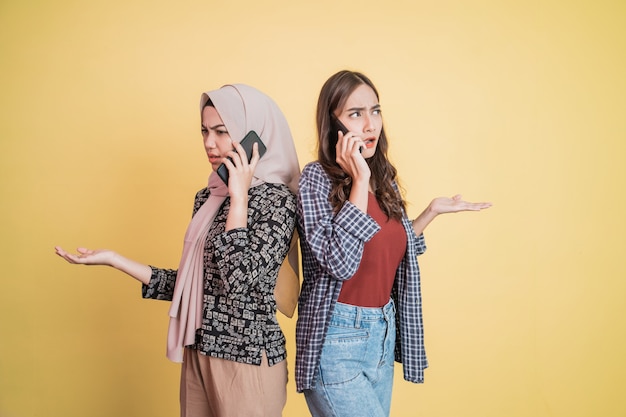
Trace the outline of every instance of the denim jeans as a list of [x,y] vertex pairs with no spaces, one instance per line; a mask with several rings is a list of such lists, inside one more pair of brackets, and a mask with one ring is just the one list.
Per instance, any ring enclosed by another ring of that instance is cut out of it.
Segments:
[[392,300],[382,308],[367,308],[337,303],[334,310],[323,347],[316,386],[312,389],[304,391],[306,402],[313,417],[389,417],[394,370],[395,322],[395,306]]

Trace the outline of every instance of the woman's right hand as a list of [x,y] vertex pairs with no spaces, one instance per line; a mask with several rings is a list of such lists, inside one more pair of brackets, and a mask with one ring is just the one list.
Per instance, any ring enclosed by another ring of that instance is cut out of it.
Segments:
[[368,192],[370,188],[370,180],[371,172],[369,166],[359,150],[364,146],[362,138],[352,132],[348,132],[344,135],[340,130],[338,140],[336,147],[336,161],[340,166],[352,179],[352,186],[350,192],[349,201],[355,206],[363,212],[367,214],[368,202]]
[[150,266],[143,264],[127,258],[111,250],[105,249],[101,249],[95,250],[79,247],[76,254],[72,254],[65,251],[59,246],[55,247],[56,254],[63,258],[68,262],[72,264],[95,265],[99,265],[110,266],[127,274],[136,279],[144,284],[148,284],[152,275],[152,270]]
[[113,260],[116,255],[114,251],[103,249],[95,250],[79,247],[76,254],[72,254],[65,251],[59,246],[55,247],[56,254],[63,258],[70,263],[74,264],[95,265],[103,265],[112,266]]
[[338,133],[338,140],[336,146],[336,161],[339,165],[352,179],[354,183],[363,182],[361,183],[369,184],[371,172],[367,163],[361,154],[360,150],[364,145],[362,138],[352,132],[348,132],[344,135],[340,130]]

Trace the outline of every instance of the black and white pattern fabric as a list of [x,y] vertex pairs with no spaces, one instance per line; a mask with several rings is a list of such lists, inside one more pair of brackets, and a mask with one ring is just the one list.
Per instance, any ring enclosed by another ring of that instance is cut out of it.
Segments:
[[[225,232],[225,225],[230,203],[228,197],[220,209],[206,239],[204,261],[205,278],[203,323],[196,335],[196,344],[192,347],[207,355],[242,363],[260,365],[264,349],[270,366],[286,359],[285,338],[276,319],[276,306],[274,298],[274,289],[279,269],[289,249],[295,225],[296,197],[286,185],[265,183],[250,189],[248,208],[248,227],[235,229]],[[162,300],[172,300],[177,270],[151,267],[153,271],[150,283],[142,288],[143,297]],[[203,189],[195,196],[194,215],[208,197],[208,189]]]

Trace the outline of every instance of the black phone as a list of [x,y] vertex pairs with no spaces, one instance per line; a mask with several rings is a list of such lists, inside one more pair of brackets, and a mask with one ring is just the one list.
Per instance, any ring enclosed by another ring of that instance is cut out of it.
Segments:
[[[338,139],[338,131],[341,131],[345,136],[349,131],[341,121],[332,113],[331,113],[330,117],[331,139],[333,139],[332,147],[336,146]],[[359,147],[359,152],[362,153],[363,147]]]
[[341,131],[345,135],[349,131],[341,121],[331,112],[330,119],[330,128],[331,130],[330,135],[333,140],[332,146],[334,147],[338,140],[338,131]]
[[[248,161],[249,163],[252,157],[253,148],[253,144],[256,143],[258,144],[258,148],[259,156],[262,157],[265,153],[267,149],[265,145],[255,131],[251,130],[246,135],[243,139],[239,142],[243,148],[247,156]],[[228,169],[223,162],[217,169],[217,173],[224,182],[228,184],[229,177],[229,173]]]

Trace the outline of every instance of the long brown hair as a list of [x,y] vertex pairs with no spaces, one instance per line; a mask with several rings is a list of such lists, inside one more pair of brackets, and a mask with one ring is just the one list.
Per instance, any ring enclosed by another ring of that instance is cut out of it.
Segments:
[[[343,70],[330,77],[323,86],[318,99],[316,120],[318,133],[318,161],[331,178],[332,188],[329,200],[335,212],[339,211],[350,195],[353,180],[344,172],[336,161],[336,132],[331,132],[331,115],[339,108],[344,106],[348,98],[357,87],[364,84],[370,86],[379,100],[379,94],[371,80],[363,74],[358,72]],[[383,126],[380,135],[375,154],[366,160],[371,171],[370,182],[377,200],[382,210],[389,218],[401,220],[405,204],[401,194],[392,185],[397,176],[397,171],[387,158],[388,143]]]

